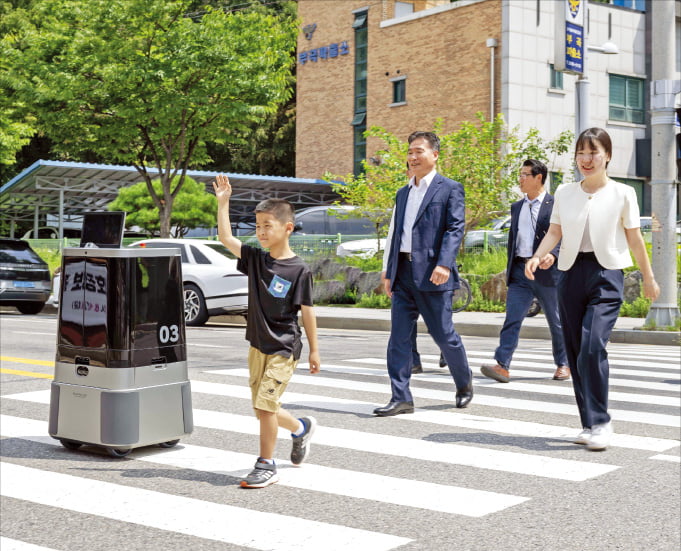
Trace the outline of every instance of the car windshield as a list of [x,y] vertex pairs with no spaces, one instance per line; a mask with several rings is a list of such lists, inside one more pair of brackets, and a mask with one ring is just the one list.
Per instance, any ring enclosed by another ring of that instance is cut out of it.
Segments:
[[223,245],[219,243],[211,243],[206,245],[207,247],[217,252],[230,259],[236,259],[235,255],[234,255]]
[[0,245],[0,262],[6,263],[27,264],[45,264],[45,262],[30,248],[24,243],[18,242],[5,242]]

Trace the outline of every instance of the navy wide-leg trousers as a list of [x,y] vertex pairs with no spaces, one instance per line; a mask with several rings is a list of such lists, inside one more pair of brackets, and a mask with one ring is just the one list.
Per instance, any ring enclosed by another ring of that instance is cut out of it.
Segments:
[[558,291],[560,314],[568,360],[571,370],[573,386],[582,426],[586,428],[609,422],[608,405],[608,387],[609,367],[606,348],[609,337],[617,319],[623,298],[623,271],[618,269],[611,270],[601,267],[593,253],[580,253],[570,270],[560,272],[558,283]]

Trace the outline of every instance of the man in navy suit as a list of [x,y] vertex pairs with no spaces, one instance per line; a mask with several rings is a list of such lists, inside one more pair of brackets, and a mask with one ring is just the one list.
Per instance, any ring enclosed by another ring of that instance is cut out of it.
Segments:
[[413,175],[408,184],[397,192],[394,212],[393,230],[384,282],[386,293],[392,298],[391,317],[391,332],[387,353],[388,372],[391,380],[392,397],[388,405],[374,409],[376,416],[388,416],[414,412],[414,405],[409,385],[412,369],[412,336],[419,314],[423,317],[430,333],[444,355],[457,388],[455,403],[458,408],[466,407],[473,397],[472,376],[463,344],[453,325],[451,308],[453,291],[459,286],[456,258],[463,236],[464,226],[464,191],[462,185],[439,174],[435,170],[440,148],[439,138],[433,132],[414,132],[409,137],[408,162]]
[[538,299],[546,317],[551,332],[553,356],[556,368],[553,378],[557,380],[568,380],[570,376],[562,330],[559,316],[555,280],[558,273],[554,264],[558,254],[558,245],[554,248],[544,269],[536,272],[534,281],[529,280],[524,276],[525,263],[532,256],[548,230],[553,206],[553,197],[545,191],[544,185],[547,174],[547,167],[539,161],[530,158],[523,163],[519,176],[520,189],[526,197],[511,205],[511,224],[507,248],[508,253],[506,279],[508,289],[506,303],[506,316],[500,335],[500,343],[495,352],[496,364],[487,364],[482,366],[481,371],[483,375],[506,384],[510,379],[509,370],[512,356],[517,346],[521,326],[534,298]]

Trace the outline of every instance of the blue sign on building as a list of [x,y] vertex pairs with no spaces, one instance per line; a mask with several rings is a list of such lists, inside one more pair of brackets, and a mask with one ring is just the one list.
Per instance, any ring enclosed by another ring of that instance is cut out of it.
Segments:
[[349,52],[349,47],[347,41],[343,41],[339,43],[333,43],[327,46],[324,46],[301,52],[298,55],[298,62],[303,65],[308,62],[316,62],[322,59],[330,59],[335,58],[341,55],[347,55]]
[[583,27],[566,21],[565,41],[566,39],[565,62],[565,66],[567,70],[577,73],[583,73]]

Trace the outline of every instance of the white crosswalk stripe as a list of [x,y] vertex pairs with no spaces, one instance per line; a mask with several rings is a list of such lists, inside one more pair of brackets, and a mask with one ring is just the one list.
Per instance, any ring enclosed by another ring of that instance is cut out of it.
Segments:
[[[454,388],[447,371],[437,367],[437,355],[421,355],[426,373],[413,376],[412,391],[417,400],[443,402],[447,409],[416,408],[414,414],[381,421],[357,430],[339,424],[318,426],[312,447],[370,457],[361,469],[326,465],[313,454],[302,468],[294,468],[287,459],[277,458],[281,486],[306,494],[343,497],[353,504],[384,504],[406,510],[470,517],[494,515],[539,498],[535,492],[517,490],[545,478],[568,485],[615,475],[627,464],[611,456],[586,453],[583,459],[571,459],[546,448],[508,451],[469,441],[439,441],[386,432],[385,426],[441,426],[446,433],[462,429],[490,435],[509,435],[566,444],[577,434],[578,419],[570,382],[550,381],[553,367],[550,349],[517,352],[510,384],[499,384],[476,375],[474,405],[486,406],[485,415],[453,408]],[[138,487],[129,480],[124,484],[54,467],[20,465],[17,460],[1,463],[2,497],[182,535],[250,549],[304,550],[390,550],[412,543],[412,538],[358,526],[349,516],[331,524],[300,515],[267,512],[239,504],[219,503],[157,489]],[[655,427],[680,427],[679,366],[674,367],[674,354],[619,354],[611,352],[611,413],[617,427],[610,446],[640,452],[659,463],[678,463],[679,439],[626,434],[627,423]],[[321,376],[304,376],[307,365],[302,363],[283,399],[296,410],[351,414],[362,420],[372,418],[372,409],[386,400],[390,390],[383,357],[361,357],[325,364]],[[251,407],[246,368],[207,369],[192,381],[195,432],[219,431],[229,447],[230,435],[243,434],[256,441],[260,426],[252,415],[242,414]],[[125,461],[239,479],[251,469],[253,454],[182,442],[174,449],[136,448]],[[438,482],[389,474],[370,467],[384,458],[411,460],[425,466],[443,464],[479,471],[480,477]],[[11,440],[30,442],[56,453],[73,454],[47,435],[47,421],[0,414],[0,430],[5,450]],[[49,389],[3,395],[2,400],[26,402],[44,409],[51,399]],[[38,551],[50,549],[2,536],[0,546],[7,550]],[[499,485],[498,489],[481,484],[491,471],[502,478],[527,480],[523,486]],[[469,351],[473,371],[478,360],[489,360],[489,353]],[[520,416],[534,413],[532,421],[504,417],[504,410],[516,410]],[[280,429],[278,450],[286,450],[291,435]],[[253,525],[266,525],[268,530],[253,530]],[[535,421],[549,415],[553,423]],[[208,409],[205,404],[222,404]]]
[[[519,454],[497,450],[452,444],[443,445],[435,442],[416,442],[400,437],[325,427],[320,427],[315,434],[315,443],[375,453],[380,453],[412,458],[424,461],[437,461],[480,468],[575,481],[588,479],[615,470],[616,466],[599,463],[589,463],[525,454]],[[227,427],[234,431],[257,435],[259,429],[255,418],[227,413],[194,409],[194,423],[198,426],[222,430]],[[202,392],[207,390],[214,394],[227,390],[230,396],[236,397],[243,396],[243,388],[212,383],[194,382],[194,392]],[[10,395],[9,398],[31,401],[49,402],[49,394],[45,391],[20,395]],[[285,432],[280,431],[279,438],[291,438]]]
[[17,540],[12,539],[4,537],[0,537],[0,548],[3,551],[51,551],[51,548],[35,545]]
[[[2,494],[6,496],[96,516],[103,516],[128,523],[139,523],[156,528],[256,549],[290,551],[300,550],[317,551],[321,549],[343,551],[354,548],[361,543],[377,550],[389,550],[410,541],[403,538],[282,515],[246,509],[106,482],[6,463],[1,463],[0,476],[3,480]],[[305,540],[291,541],[291,532],[305,534]],[[267,526],[267,530],[254,530],[253,525]]]
[[[292,468],[290,462],[284,459],[276,459],[277,466],[287,470],[280,484],[303,489],[325,492],[448,513],[479,517],[524,502],[527,498],[496,493],[403,479],[307,464],[304,469]],[[253,461],[251,455],[185,444],[171,453],[155,448],[135,449],[129,457],[139,460],[189,469],[230,475],[240,479],[249,471],[243,467]],[[3,436],[9,436],[57,446],[57,441],[47,436],[35,436],[47,433],[47,425],[43,422],[0,415]],[[222,422],[241,423],[254,424],[237,417],[217,414],[209,426],[221,428],[225,426]],[[212,412],[198,410],[199,417],[209,416]],[[291,439],[283,431],[282,438]],[[316,439],[316,443],[325,443]]]

